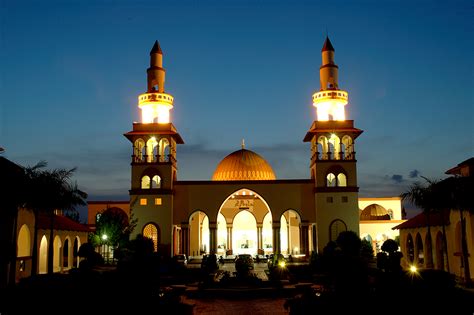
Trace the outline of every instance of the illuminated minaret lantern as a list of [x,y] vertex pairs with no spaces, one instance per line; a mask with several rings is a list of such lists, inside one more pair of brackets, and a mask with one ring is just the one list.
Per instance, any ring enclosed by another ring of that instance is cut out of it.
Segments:
[[173,204],[174,184],[177,180],[177,169],[176,148],[177,144],[184,144],[183,140],[172,123],[170,117],[170,111],[173,107],[173,96],[165,92],[165,71],[163,67],[163,53],[157,40],[150,52],[150,66],[147,70],[147,92],[138,96],[138,106],[141,111],[141,122],[133,122],[133,130],[124,135],[132,144],[130,207],[131,211],[138,220],[136,228],[133,233],[132,239],[138,234],[142,234],[153,239],[163,253],[173,254],[172,237],[174,227],[172,223],[173,215]]
[[[335,62],[335,49],[327,36],[321,50],[322,64],[320,68],[320,89],[313,94],[313,105],[316,109],[316,119],[304,138],[304,142],[311,142],[311,155],[310,167],[311,177],[314,181],[314,188],[316,203],[318,205],[317,218],[318,225],[330,227],[331,235],[336,235],[343,230],[359,231],[359,220],[357,172],[355,153],[355,140],[363,131],[354,127],[354,121],[346,119],[345,109],[348,102],[348,93],[339,88],[338,79],[338,67]],[[326,240],[327,234],[321,233],[319,242],[324,245],[329,241],[336,241],[331,237]]]

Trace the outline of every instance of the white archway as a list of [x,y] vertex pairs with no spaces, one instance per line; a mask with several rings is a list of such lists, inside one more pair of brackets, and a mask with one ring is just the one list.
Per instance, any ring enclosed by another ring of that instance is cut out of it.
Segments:
[[27,225],[23,224],[20,229],[18,234],[17,243],[17,257],[27,257],[31,256],[31,246],[30,231]]
[[284,254],[291,255],[300,254],[300,228],[301,220],[299,215],[296,211],[292,210],[286,210],[282,215],[280,219],[280,231],[281,249],[281,253]]
[[209,253],[210,248],[209,247],[210,243],[209,234],[209,219],[206,213],[198,210],[192,213],[189,219],[189,241],[190,239],[189,248],[189,254],[192,256],[198,256],[204,254]]
[[58,235],[57,234],[54,238],[53,249],[54,250],[53,255],[53,272],[60,272],[62,268],[61,267],[61,260],[62,250],[61,252],[62,243]]
[[[47,269],[48,249],[48,242],[45,234],[41,239],[39,251],[38,255],[39,259],[39,272],[40,274],[45,273],[47,273]],[[35,266],[32,267],[35,268]]]
[[260,254],[270,254],[273,250],[272,227],[272,214],[270,208],[264,198],[254,191],[246,188],[241,188],[227,197],[222,203],[218,213],[218,222],[221,214],[225,219],[227,230],[225,234],[217,232],[217,245],[226,243],[226,253],[237,254],[249,253],[253,255]]

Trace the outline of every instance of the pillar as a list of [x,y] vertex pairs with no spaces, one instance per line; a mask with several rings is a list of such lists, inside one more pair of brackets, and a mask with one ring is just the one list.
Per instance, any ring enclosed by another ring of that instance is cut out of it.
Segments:
[[209,253],[212,254],[216,254],[217,252],[217,224],[214,220],[214,222],[209,222],[209,248]]
[[257,223],[257,254],[258,254],[262,253],[259,251],[263,251],[263,239],[262,235],[263,227],[263,223]]
[[231,224],[228,224],[227,227],[227,242],[226,246],[227,250],[232,250],[232,230],[233,228]]
[[273,221],[272,228],[273,236],[272,234],[273,242],[273,250],[274,254],[281,253],[280,234],[280,221]]
[[307,256],[309,256],[310,253],[309,248],[309,226],[308,222],[302,222],[300,225],[300,253],[302,253],[306,255]]
[[190,255],[189,250],[189,224],[185,223],[186,224],[181,224],[181,253],[185,254],[188,256]]

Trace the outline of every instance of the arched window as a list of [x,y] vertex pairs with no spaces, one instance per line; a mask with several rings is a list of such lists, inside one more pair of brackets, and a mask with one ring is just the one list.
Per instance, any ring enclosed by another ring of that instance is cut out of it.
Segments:
[[327,160],[329,159],[328,154],[328,141],[326,137],[324,136],[320,136],[318,139],[318,152],[321,153],[320,159],[323,160]]
[[151,188],[161,188],[161,180],[160,176],[156,175],[155,175],[152,177]]
[[336,241],[340,233],[344,231],[347,231],[347,226],[344,221],[340,220],[341,219],[337,219],[333,221],[332,221],[329,228],[330,237],[330,241]]
[[140,138],[136,140],[134,144],[134,161],[137,162],[141,162],[143,161],[143,157],[145,154],[144,147],[145,149],[145,143],[143,139]]
[[170,144],[168,139],[166,138],[161,138],[159,144],[159,150],[160,162],[164,162],[169,161],[170,148]]
[[30,252],[31,254],[30,246],[31,248],[30,232],[28,226],[25,224],[23,224],[20,229],[17,240],[17,257],[27,257],[31,255]]
[[143,176],[141,180],[141,188],[143,189],[147,189],[151,188],[151,186],[150,177],[148,176]]
[[156,158],[157,150],[156,148],[158,144],[155,137],[151,137],[147,142],[146,146],[147,156],[147,162],[151,163],[152,162],[156,162]]
[[151,223],[148,224],[143,227],[143,236],[152,240],[153,241],[154,249],[155,253],[158,249],[158,243],[159,245],[158,238],[158,229],[156,225]]
[[337,186],[342,187],[346,187],[347,185],[347,179],[345,174],[343,173],[339,173],[337,176]]
[[342,142],[344,150],[344,159],[347,160],[352,160],[354,159],[353,150],[353,141],[351,137],[347,135],[346,135],[342,138]]
[[336,178],[334,174],[333,173],[329,173],[326,178],[327,180],[326,185],[327,183],[327,187],[336,187]]

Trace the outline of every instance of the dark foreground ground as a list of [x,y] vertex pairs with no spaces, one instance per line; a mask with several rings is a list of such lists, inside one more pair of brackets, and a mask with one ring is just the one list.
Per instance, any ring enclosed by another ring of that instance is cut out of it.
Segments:
[[22,281],[16,288],[0,292],[0,314],[122,314],[126,313],[137,314],[332,314],[361,312],[365,314],[401,313],[406,314],[474,314],[474,291],[461,288],[444,274],[428,271],[421,271],[416,275],[389,275],[375,271],[366,279],[344,277],[329,281],[325,275],[314,275],[307,265],[290,266],[282,278],[263,281],[254,277],[240,278],[233,276],[226,280],[216,281],[216,275],[205,272],[198,268],[182,268],[159,273],[143,272],[139,270],[120,272],[111,267],[100,268],[87,272],[74,271],[68,274],[42,275]]

